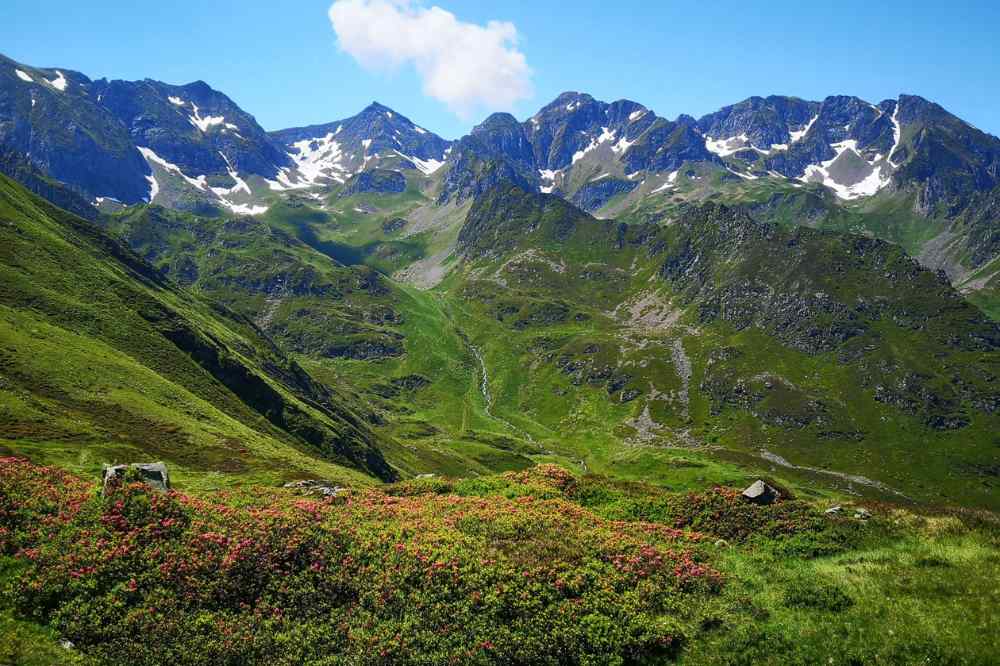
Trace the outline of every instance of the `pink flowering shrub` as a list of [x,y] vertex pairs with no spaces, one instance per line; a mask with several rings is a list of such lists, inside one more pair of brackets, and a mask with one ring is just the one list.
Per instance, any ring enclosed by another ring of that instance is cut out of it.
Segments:
[[[141,483],[123,483],[102,499],[96,487],[59,471],[4,458],[0,462],[0,550],[24,563],[7,591],[21,613],[49,623],[84,652],[104,662],[119,664],[336,664],[643,663],[676,653],[687,627],[697,626],[699,608],[721,588],[721,576],[707,563],[699,534],[662,524],[610,520],[559,497],[457,496],[432,483],[425,494],[355,491],[337,498],[317,499],[282,489],[255,489],[202,498],[155,493]],[[517,483],[565,490],[574,483],[571,476],[545,468],[512,476]]]
[[823,515],[807,502],[784,499],[770,505],[756,505],[745,500],[738,489],[715,487],[701,492],[675,493],[647,484],[591,475],[578,478],[558,465],[539,465],[528,469],[495,476],[453,480],[436,478],[402,482],[389,487],[390,494],[454,493],[465,496],[548,499],[566,499],[604,518],[626,522],[636,529],[639,524],[674,527],[736,542],[756,541],[784,555],[809,557],[843,551],[862,535],[857,521]]

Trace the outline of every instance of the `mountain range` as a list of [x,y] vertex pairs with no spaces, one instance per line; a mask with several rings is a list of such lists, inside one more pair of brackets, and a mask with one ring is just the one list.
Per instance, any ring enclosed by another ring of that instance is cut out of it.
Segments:
[[[659,445],[716,448],[732,459],[778,460],[788,469],[868,492],[994,505],[1000,332],[989,316],[1000,316],[1000,142],[919,96],[907,95],[873,104],[847,95],[812,102],[791,97],[754,97],[702,117],[661,118],[637,101],[601,102],[584,93],[566,92],[523,122],[506,113],[493,114],[456,142],[443,139],[394,110],[374,102],[355,116],[320,125],[268,132],[228,97],[206,85],[94,80],[70,69],[37,68],[2,58],[0,67],[0,169],[23,187],[96,227],[105,247],[120,242],[161,290],[192,333],[161,333],[246,410],[266,413],[268,436],[379,478],[443,472],[462,474],[519,468],[551,455],[607,470],[620,463],[622,441],[644,453],[628,464],[655,469]],[[266,383],[289,405],[309,404],[313,426],[267,411],[260,401]],[[38,210],[32,220],[66,224],[52,209],[26,204],[10,182],[10,210]],[[206,451],[220,444],[177,417],[159,417]],[[173,382],[157,364],[94,331],[87,334]],[[35,268],[8,252],[6,260],[22,281],[45,284]],[[9,290],[4,306],[21,313],[35,300]],[[49,309],[49,325],[77,327],[60,309]],[[39,378],[13,360],[24,392]],[[37,434],[7,444],[15,451],[41,445]],[[174,460],[193,473],[206,463],[195,458]],[[241,369],[222,370],[210,359],[222,355]],[[31,432],[28,411],[13,420]]]
[[200,82],[177,87],[150,80],[138,82],[94,80],[68,69],[36,68],[0,59],[0,146],[26,157],[31,165],[92,201],[131,204],[149,201],[192,212],[262,214],[279,195],[293,190],[313,197],[360,174],[382,168],[403,174],[357,184],[360,189],[405,189],[406,176],[420,192],[433,192],[439,204],[473,197],[491,182],[480,175],[488,163],[494,178],[511,178],[529,190],[557,194],[598,216],[640,216],[671,209],[674,202],[715,198],[773,208],[803,207],[812,226],[855,225],[855,211],[900,217],[889,229],[859,221],[865,230],[903,245],[932,269],[943,269],[969,292],[991,284],[1000,238],[978,211],[995,206],[1000,175],[1000,141],[919,96],[905,95],[875,104],[850,96],[832,96],[818,102],[789,97],[753,97],[698,119],[683,115],[671,121],[632,101],[602,102],[580,93],[564,93],[523,123],[508,114],[494,114],[459,141],[447,141],[376,102],[354,117],[315,126],[266,132],[228,97]]

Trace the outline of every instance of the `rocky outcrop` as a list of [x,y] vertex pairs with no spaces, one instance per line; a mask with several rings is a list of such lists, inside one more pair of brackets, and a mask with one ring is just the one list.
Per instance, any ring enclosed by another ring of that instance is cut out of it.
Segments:
[[155,490],[166,492],[170,490],[170,478],[166,465],[162,462],[155,463],[136,463],[129,465],[104,466],[102,473],[102,494],[107,495],[113,486],[127,479],[130,471],[134,473],[135,477],[140,479]]
[[338,196],[342,198],[364,193],[387,194],[397,194],[405,191],[407,184],[404,174],[398,171],[383,169],[374,169],[357,174],[351,178]]
[[531,145],[522,126],[509,114],[494,114],[481,124],[475,127],[470,134],[453,145],[447,172],[439,194],[439,202],[459,201],[476,198],[504,181],[514,182],[529,190],[537,190],[539,181]]
[[589,212],[595,211],[601,208],[616,196],[629,193],[637,187],[638,183],[628,180],[612,178],[605,178],[595,182],[591,182],[578,190],[573,196],[571,201],[580,208]]

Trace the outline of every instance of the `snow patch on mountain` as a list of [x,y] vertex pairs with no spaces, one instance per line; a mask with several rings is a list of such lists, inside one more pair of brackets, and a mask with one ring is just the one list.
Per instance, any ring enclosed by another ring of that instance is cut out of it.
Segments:
[[547,185],[540,185],[540,192],[546,194],[550,194],[554,191],[557,178],[562,174],[561,170],[539,170],[538,172],[542,181],[548,183]]
[[182,107],[186,105],[186,102],[182,99],[178,97],[174,96],[168,96],[168,100],[171,104]]
[[268,185],[270,190],[279,192],[283,191],[307,188],[312,184],[308,182],[293,182],[291,178],[291,170],[287,167],[282,167],[276,176],[276,180],[264,179]]
[[[236,202],[231,200],[232,196],[242,192],[249,196],[253,195],[251,188],[240,176],[226,155],[220,151],[219,154],[227,164],[228,174],[235,184],[229,188],[220,188],[208,187],[206,175],[193,178],[183,173],[179,166],[171,163],[159,156],[151,149],[147,147],[138,147],[139,152],[151,167],[158,168],[167,173],[179,176],[189,184],[200,191],[213,195],[221,205],[238,214],[251,215],[258,215],[267,211],[268,207]],[[161,190],[155,174],[146,177],[151,187],[148,202],[152,203]]]
[[636,142],[632,141],[629,141],[626,137],[622,137],[612,148],[613,152],[618,155],[622,155]]
[[745,174],[737,171],[727,166],[726,169],[731,173],[743,179],[748,180],[755,180],[759,177],[751,174]]
[[898,115],[901,104],[897,101],[891,120],[893,125],[894,143],[887,156],[887,160],[892,167],[897,168],[899,165],[892,161],[892,156],[899,146],[901,142],[902,134],[902,130],[901,125],[898,119]]
[[737,136],[723,139],[713,139],[708,134],[704,135],[706,150],[722,157],[731,155],[747,147],[749,140],[748,135],[744,133]]
[[665,182],[659,187],[651,191],[650,194],[657,194],[673,188],[675,186],[677,177],[680,171],[676,170],[669,174]]
[[252,191],[245,181],[241,178],[229,159],[225,154],[219,151],[219,155],[223,158],[227,165],[228,175],[234,180],[235,184],[232,188],[211,188],[218,196],[233,194],[243,190],[247,195],[252,195]]
[[[765,149],[754,146],[745,132],[739,135],[727,138],[714,139],[708,135],[705,135],[706,149],[711,152],[722,157],[726,157],[742,150],[752,150],[764,156],[768,156],[776,152],[788,150],[789,144],[776,143]],[[802,132],[809,131],[806,127]]]
[[64,75],[60,70],[56,70],[57,78],[51,80],[47,80],[48,83],[58,90],[63,92],[67,89],[68,82]]
[[802,129],[794,131],[788,130],[791,138],[791,143],[796,143],[806,136],[813,125],[819,118],[819,114],[816,114]]
[[242,203],[236,203],[228,198],[242,191],[249,196],[254,195],[248,184],[241,178],[229,159],[223,152],[219,151],[219,155],[223,158],[227,165],[228,174],[236,184],[230,188],[212,188],[213,193],[217,196],[222,204],[234,213],[253,216],[266,213],[269,207]]
[[16,75],[23,81],[31,83],[33,82],[33,79],[26,73],[19,69],[15,69]]
[[397,150],[396,154],[412,163],[425,175],[431,175],[441,168],[446,162],[434,159],[423,160],[416,157],[406,155]]
[[641,109],[631,113],[629,116],[629,122],[634,122],[639,119],[646,115],[649,112],[645,109]]
[[146,178],[150,185],[150,192],[147,199],[147,203],[153,203],[160,190],[159,185],[154,175],[147,175]]
[[253,216],[260,215],[265,213],[270,209],[266,206],[242,204],[234,204],[224,200],[222,202],[228,209],[237,214]]
[[[139,146],[137,149],[150,166],[156,165],[168,173],[173,173],[179,176],[198,190],[205,191],[207,186],[206,176],[202,175],[195,178],[190,177],[183,173],[180,167],[167,161],[159,156],[150,148]],[[150,201],[153,201],[151,195]],[[159,190],[158,184],[156,189]]]
[[[344,175],[346,171],[341,162],[344,157],[341,146],[334,138],[337,133],[332,132],[323,137],[299,141],[292,144],[293,151],[288,154],[296,164],[299,173],[310,185],[314,185],[323,178],[331,179],[341,183],[345,182]],[[277,177],[281,182],[281,174]]]
[[192,103],[193,115],[188,117],[190,122],[204,133],[208,131],[211,127],[225,124],[225,118],[222,116],[212,116],[200,117],[199,108],[196,104]]
[[883,167],[879,166],[874,168],[871,174],[861,181],[847,188],[847,193],[843,198],[851,199],[866,196],[870,196],[875,194],[884,187],[889,184],[890,180],[889,176],[882,177],[882,171]]
[[597,137],[592,140],[590,144],[581,150],[577,151],[572,158],[572,165],[585,157],[589,153],[596,149],[602,145],[613,141],[616,137],[616,132],[606,127],[602,127],[602,133]]
[[[835,144],[831,144],[831,148],[837,151],[835,157],[822,163],[807,166],[804,173],[797,179],[803,182],[819,182],[833,191],[840,199],[851,200],[875,194],[889,183],[891,179],[891,174],[882,175],[885,169],[884,164],[875,164],[881,160],[881,155],[876,156],[875,160],[868,162],[858,153],[856,140],[846,140]],[[869,171],[864,177],[854,182],[838,182],[833,171],[834,164],[843,157],[852,158],[868,165]]]

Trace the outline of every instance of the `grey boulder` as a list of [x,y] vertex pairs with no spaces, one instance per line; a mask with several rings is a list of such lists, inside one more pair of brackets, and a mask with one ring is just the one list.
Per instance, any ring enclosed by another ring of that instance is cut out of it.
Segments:
[[742,496],[747,500],[752,503],[760,505],[767,505],[772,503],[779,499],[780,495],[779,491],[762,480],[758,480],[752,484],[742,492]]
[[105,466],[102,474],[103,494],[107,495],[109,484],[123,477],[128,469],[137,470],[146,484],[157,491],[166,492],[170,490],[170,482],[169,475],[166,465],[162,462],[154,463],[136,463],[128,465]]

